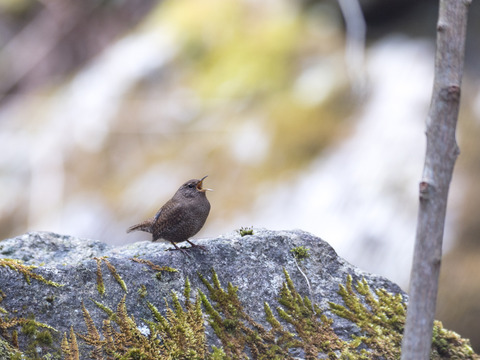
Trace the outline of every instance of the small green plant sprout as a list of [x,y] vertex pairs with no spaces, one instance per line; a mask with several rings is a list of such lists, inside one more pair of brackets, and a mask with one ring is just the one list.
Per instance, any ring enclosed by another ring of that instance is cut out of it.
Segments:
[[241,227],[237,232],[242,236],[253,235],[253,227]]
[[299,246],[290,250],[291,254],[292,253],[296,260],[300,261],[303,260],[307,259],[310,255],[309,253],[309,249],[303,246]]

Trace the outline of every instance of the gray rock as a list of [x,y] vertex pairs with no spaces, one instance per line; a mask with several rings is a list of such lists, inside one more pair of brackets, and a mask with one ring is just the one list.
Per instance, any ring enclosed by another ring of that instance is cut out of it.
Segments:
[[[372,289],[383,288],[392,293],[402,293],[401,289],[395,284],[382,277],[364,272],[337,256],[332,247],[319,238],[300,230],[286,231],[271,231],[263,229],[254,229],[254,235],[241,237],[236,231],[213,239],[193,240],[209,249],[205,252],[199,249],[192,249],[187,256],[178,251],[165,252],[172,245],[163,243],[140,242],[118,248],[112,248],[100,242],[49,233],[30,233],[0,242],[0,258],[20,259],[29,264],[42,264],[34,271],[48,279],[64,285],[60,287],[48,286],[33,279],[28,286],[22,275],[0,266],[0,288],[6,294],[1,306],[17,317],[27,317],[34,314],[37,321],[47,324],[58,330],[58,340],[73,326],[78,333],[87,333],[81,309],[82,300],[99,329],[106,316],[91,300],[95,300],[115,310],[125,292],[103,262],[101,266],[106,292],[102,297],[97,290],[97,263],[92,257],[108,256],[108,260],[122,277],[128,289],[126,303],[129,314],[134,316],[139,327],[145,326],[141,319],[152,319],[152,315],[145,305],[145,299],[154,304],[160,309],[164,308],[164,298],[170,299],[171,291],[175,291],[182,300],[185,280],[187,275],[191,283],[193,300],[197,288],[208,294],[197,273],[211,280],[211,268],[215,268],[223,287],[229,282],[238,287],[238,294],[247,312],[254,320],[265,325],[264,300],[274,309],[278,304],[279,291],[284,280],[283,268],[287,270],[300,294],[307,295],[327,311],[329,301],[343,303],[337,292],[339,284],[345,284],[348,273],[356,280],[365,278]],[[334,328],[338,335],[346,339],[357,330],[352,323],[326,312],[335,319]],[[149,260],[157,265],[175,268],[179,272],[164,272],[159,279],[154,271],[145,264],[134,262],[132,258]],[[310,249],[310,256],[298,266],[290,250],[299,246],[304,246]],[[212,329],[206,326],[210,344],[219,344],[212,334]],[[143,285],[148,293],[143,299],[137,292]]]
[[38,265],[44,263],[49,265],[62,264],[67,264],[72,265],[91,258],[104,255],[106,251],[110,249],[109,245],[93,240],[76,238],[71,236],[58,234],[47,232],[31,232],[11,239],[5,240],[0,242],[0,258],[9,258],[22,260],[26,264]]

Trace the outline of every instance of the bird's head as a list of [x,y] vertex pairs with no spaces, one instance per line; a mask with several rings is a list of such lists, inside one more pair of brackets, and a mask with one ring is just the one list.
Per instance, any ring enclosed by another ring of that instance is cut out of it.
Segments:
[[214,191],[211,189],[207,188],[203,188],[203,182],[204,180],[208,175],[200,179],[194,179],[190,180],[183,184],[179,190],[181,191],[183,195],[187,197],[191,197],[196,195],[199,193],[203,193],[204,195],[206,191]]

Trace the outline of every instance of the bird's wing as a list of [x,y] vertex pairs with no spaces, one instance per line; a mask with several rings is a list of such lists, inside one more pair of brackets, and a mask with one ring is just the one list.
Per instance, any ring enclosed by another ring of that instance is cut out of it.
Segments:
[[157,222],[157,221],[161,214],[163,209],[163,207],[159,209],[154,218],[153,222]]
[[155,217],[154,223],[153,227],[159,232],[161,232],[165,229],[170,227],[174,224],[179,223],[183,218],[185,214],[185,204],[181,202],[177,201],[169,201],[161,208]]
[[157,213],[154,218],[154,223],[157,223],[159,219],[162,220],[162,218],[177,218],[182,214],[183,210],[182,210],[185,205],[181,202],[173,200],[171,200],[167,202],[167,203],[163,205]]

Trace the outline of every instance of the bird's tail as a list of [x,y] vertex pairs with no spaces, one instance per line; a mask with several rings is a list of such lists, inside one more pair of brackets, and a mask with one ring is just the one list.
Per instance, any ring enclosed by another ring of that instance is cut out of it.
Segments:
[[135,225],[132,226],[127,229],[127,233],[129,233],[133,231],[143,231],[151,233],[151,230],[152,220],[147,220],[139,224]]

